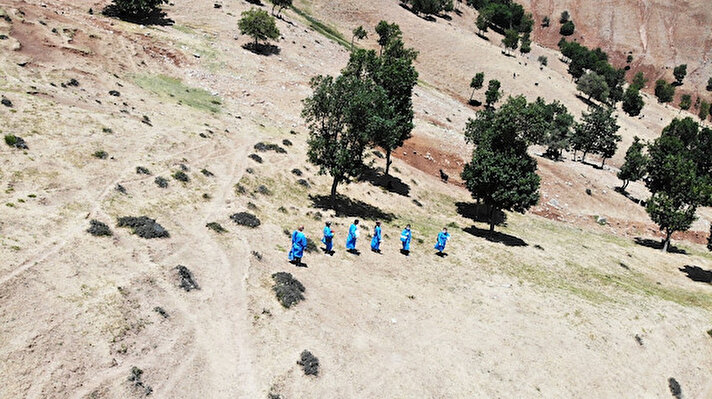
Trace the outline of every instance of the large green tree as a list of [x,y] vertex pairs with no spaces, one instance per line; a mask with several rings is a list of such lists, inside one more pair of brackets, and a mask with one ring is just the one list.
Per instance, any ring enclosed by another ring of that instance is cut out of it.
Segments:
[[501,84],[498,80],[490,80],[488,83],[488,88],[486,92],[485,91],[486,100],[485,100],[487,107],[491,108],[501,97],[502,93],[500,92]]
[[276,25],[275,18],[268,13],[267,11],[254,8],[241,13],[242,18],[238,22],[238,26],[241,34],[247,35],[253,38],[255,47],[259,46],[259,41],[276,40],[279,38],[280,34],[279,30]]
[[654,92],[657,98],[659,103],[665,103],[672,102],[674,95],[675,91],[675,87],[664,80],[660,79],[656,81]]
[[712,130],[706,128],[700,129],[698,124],[688,117],[684,119],[674,119],[663,131],[661,135],[649,147],[649,159],[647,169],[646,185],[652,194],[646,208],[652,220],[657,223],[665,235],[663,242],[663,251],[667,251],[672,234],[676,231],[686,231],[695,220],[695,212],[698,206],[712,203],[710,194],[712,185]]
[[404,141],[411,137],[413,126],[413,115],[412,98],[413,88],[417,84],[418,74],[413,65],[417,52],[411,48],[406,48],[401,38],[400,29],[396,24],[388,24],[382,21],[378,26],[387,26],[388,41],[384,41],[383,49],[380,56],[372,50],[364,50],[358,49],[352,52],[349,62],[343,73],[347,75],[355,76],[363,80],[372,80],[385,91],[389,104],[388,113],[384,114],[387,120],[382,125],[382,129],[371,133],[371,143],[382,148],[386,151],[386,163],[385,174],[389,175],[392,151],[403,145]]
[[585,94],[589,100],[594,99],[601,102],[605,102],[608,98],[610,91],[605,79],[595,72],[589,72],[580,78],[577,83],[577,89]]
[[465,133],[466,140],[476,145],[471,161],[465,165],[462,176],[468,189],[474,198],[482,201],[488,208],[490,231],[494,231],[496,211],[505,210],[523,212],[536,204],[539,198],[540,179],[536,173],[537,163],[527,152],[528,145],[527,134],[528,104],[523,96],[511,98],[497,111],[486,109],[479,112],[474,120],[469,120]]
[[635,136],[633,142],[626,152],[624,163],[617,174],[617,177],[624,182],[620,188],[623,191],[625,191],[630,182],[640,180],[645,176],[648,157],[642,152],[645,147],[645,143],[641,141],[639,137]]
[[687,74],[687,66],[686,64],[683,64],[676,66],[673,71],[673,74],[675,78],[678,85],[681,85],[683,81]]
[[273,15],[276,7],[278,10],[278,14],[282,14],[281,13],[284,8],[291,7],[292,5],[292,0],[272,0],[270,1],[273,3],[272,12]]
[[473,102],[472,101],[475,91],[480,89],[483,87],[484,79],[484,74],[483,72],[479,72],[475,74],[470,83],[470,88],[473,88],[469,102]]
[[332,177],[331,198],[334,205],[338,183],[348,182],[363,171],[363,153],[375,131],[382,130],[388,114],[392,112],[385,90],[370,80],[359,79],[355,76],[342,75],[336,78],[329,76],[316,76],[310,81],[314,93],[304,100],[302,115],[306,122],[309,132],[307,157],[309,162],[319,167],[319,174],[328,174]]
[[613,114],[613,108],[593,106],[586,112],[582,116],[582,121],[574,126],[574,134],[572,140],[574,150],[584,152],[581,161],[585,161],[585,157],[589,153],[599,154],[603,158],[602,167],[606,159],[614,155],[617,148],[617,144],[622,138],[616,133],[620,127],[617,123],[616,117]]
[[454,9],[453,4],[453,0],[404,0],[405,3],[410,5],[412,11],[418,14],[437,15],[444,11],[449,12]]
[[631,116],[635,116],[639,115],[641,111],[645,104],[643,99],[639,92],[636,86],[630,85],[626,90],[624,94],[622,104],[622,108],[624,112]]
[[150,19],[161,13],[161,5],[170,3],[168,0],[113,0],[111,5],[106,8],[104,12],[110,15],[115,16],[132,21],[145,21]]
[[515,29],[509,29],[505,31],[504,39],[503,37],[502,42],[505,47],[505,50],[508,51],[509,49],[514,50],[518,47],[519,39],[519,32]]

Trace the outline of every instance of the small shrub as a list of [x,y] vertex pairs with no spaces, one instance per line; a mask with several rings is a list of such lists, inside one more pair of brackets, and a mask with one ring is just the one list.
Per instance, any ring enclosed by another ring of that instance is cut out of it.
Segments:
[[116,187],[115,185],[115,190],[122,194],[127,194],[127,192],[126,188],[122,185],[117,183]]
[[260,261],[263,259],[263,255],[262,254],[258,252],[253,250],[254,251],[251,251],[252,256],[256,258],[259,262]]
[[260,194],[269,196],[273,194],[269,188],[264,185],[260,185],[259,187],[258,185],[257,192]]
[[160,188],[167,188],[168,186],[168,180],[160,176],[159,176],[155,178],[154,181]]
[[201,171],[200,171],[203,175],[207,177],[211,177],[215,175],[207,169],[201,169]]
[[245,172],[249,174],[254,174],[254,169],[252,168],[246,168]]
[[305,375],[311,375],[318,376],[319,363],[318,359],[310,351],[305,350],[300,354],[300,359],[297,364],[301,365],[304,371]]
[[203,193],[202,196],[203,199],[206,200],[210,200],[212,198],[210,194],[208,193]]
[[132,229],[134,234],[146,239],[159,238],[166,238],[170,237],[169,232],[154,220],[145,216],[136,217],[132,217],[120,217],[118,220],[118,227],[127,227]]
[[13,106],[13,105],[12,101],[8,99],[3,97],[0,101],[1,104],[9,108],[12,108]]
[[189,177],[184,171],[180,170],[175,172],[172,175],[173,178],[179,181],[186,183],[190,181],[190,179]]
[[676,379],[672,377],[668,379],[669,388],[674,398],[678,399],[682,399],[683,396],[680,384],[676,381]]
[[285,138],[282,142],[283,145],[286,146],[292,146],[293,144],[290,140],[286,139]]
[[90,226],[87,230],[87,232],[94,236],[99,236],[97,237],[106,236],[112,236],[112,233],[108,225],[100,221],[94,219],[90,221]]
[[98,150],[92,154],[95,158],[99,159],[103,159],[101,160],[108,158],[108,154],[106,151],[102,150]]
[[149,386],[144,384],[142,380],[143,371],[139,368],[134,366],[131,370],[130,374],[128,378],[128,381],[132,382],[134,387],[139,388],[143,388],[144,392],[146,396],[150,395],[154,390]]
[[188,268],[182,265],[178,265],[175,269],[177,270],[179,279],[180,279],[179,287],[183,289],[188,292],[192,290],[198,290],[200,289],[191,272]]
[[255,154],[249,154],[248,157],[258,163],[263,163],[263,160],[259,155]]
[[238,195],[242,195],[246,194],[247,191],[246,191],[245,187],[238,183],[238,184],[235,185],[235,193]]
[[102,130],[103,133],[113,133],[113,130],[111,128],[107,127],[103,127]]
[[415,205],[419,207],[423,207],[423,204],[419,201],[417,199],[413,199],[412,201]]
[[120,92],[119,92],[115,90],[111,90],[107,93],[110,95],[115,97],[119,97],[120,96]]
[[156,306],[153,310],[155,311],[164,318],[169,318],[169,314],[161,307],[160,306]]
[[182,163],[180,164],[179,165],[179,166],[182,171],[186,172],[190,169],[184,164]]
[[8,146],[20,149],[25,149],[25,150],[29,149],[24,139],[18,136],[12,135],[5,135],[4,138],[5,142]]
[[288,152],[283,148],[275,144],[269,143],[260,142],[254,145],[254,149],[261,152],[274,151],[278,153],[284,154]]
[[151,174],[149,170],[146,168],[141,166],[137,166],[136,168],[136,172],[137,174],[141,174],[150,175]]
[[284,206],[280,206],[278,209],[279,212],[285,214],[289,213],[288,212],[287,210]]
[[206,224],[206,227],[220,234],[227,232],[227,230],[220,224],[216,222],[210,222]]
[[255,203],[249,202],[247,204],[247,208],[251,210],[256,210],[258,209],[257,205],[253,204]]
[[235,223],[239,225],[244,226],[251,228],[256,228],[261,224],[260,220],[255,215],[245,212],[240,212],[232,215],[230,217]]
[[71,78],[67,83],[68,86],[78,87],[79,86],[79,82],[75,78]]
[[291,170],[291,173],[295,175],[296,176],[301,177],[303,173],[302,172],[300,169],[296,168],[295,168]]
[[271,275],[275,283],[273,289],[279,301],[285,308],[289,308],[299,302],[305,299],[303,293],[305,291],[305,287],[289,273],[285,272],[279,272]]
[[304,179],[300,179],[296,182],[300,185],[308,189],[309,188],[311,187],[308,181]]

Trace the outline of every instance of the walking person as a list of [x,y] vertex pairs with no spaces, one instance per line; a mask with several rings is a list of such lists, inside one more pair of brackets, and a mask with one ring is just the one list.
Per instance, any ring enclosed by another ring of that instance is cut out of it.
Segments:
[[381,222],[377,220],[375,228],[374,226],[374,232],[373,237],[371,241],[371,249],[372,251],[377,253],[381,253],[380,246],[380,245],[382,241],[382,237]]
[[402,232],[401,235],[400,240],[401,238],[402,246],[401,253],[407,256],[409,256],[410,250],[410,243],[412,238],[411,227],[409,223]]
[[358,225],[360,220],[355,219],[353,223],[350,225],[348,235],[346,241],[346,245],[347,251],[353,254],[360,254],[356,248],[357,239],[359,235]]
[[435,246],[433,247],[438,251],[437,255],[442,257],[447,255],[444,251],[446,245],[451,236],[448,232],[447,228],[445,226],[442,231],[438,234]]
[[333,241],[334,233],[331,228],[331,222],[327,221],[323,230],[323,237],[321,241],[325,244],[325,253],[333,256],[334,253],[333,248]]
[[305,226],[299,226],[297,230],[292,233],[291,242],[291,249],[288,255],[289,261],[297,266],[301,266],[303,265],[301,261],[303,256],[304,250],[307,246],[307,240],[305,235],[303,232]]

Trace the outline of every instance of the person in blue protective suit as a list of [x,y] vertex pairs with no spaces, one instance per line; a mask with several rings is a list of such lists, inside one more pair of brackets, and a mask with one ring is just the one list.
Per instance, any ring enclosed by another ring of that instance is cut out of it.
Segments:
[[333,256],[334,253],[333,248],[333,241],[334,233],[331,228],[331,222],[326,222],[323,232],[323,236],[322,241],[325,245],[325,253]]
[[400,238],[402,243],[402,247],[401,251],[404,255],[409,256],[410,250],[410,244],[412,237],[411,228],[412,227],[408,224],[402,232]]
[[380,245],[382,241],[382,237],[381,222],[377,220],[374,230],[373,237],[371,241],[371,250],[374,252],[381,253],[380,246]]
[[447,228],[443,228],[443,230],[438,234],[436,243],[434,247],[438,252],[437,254],[438,256],[442,256],[447,255],[443,252],[444,250],[447,242],[450,238],[451,236],[448,232]]
[[292,233],[291,242],[291,249],[288,256],[289,260],[294,264],[298,266],[302,265],[301,261],[303,256],[304,250],[307,246],[307,240],[305,235],[303,232],[305,226],[301,226]]
[[356,248],[357,239],[359,235],[358,225],[360,221],[357,219],[350,225],[348,235],[346,241],[346,245],[347,251],[351,253],[358,254],[358,250]]

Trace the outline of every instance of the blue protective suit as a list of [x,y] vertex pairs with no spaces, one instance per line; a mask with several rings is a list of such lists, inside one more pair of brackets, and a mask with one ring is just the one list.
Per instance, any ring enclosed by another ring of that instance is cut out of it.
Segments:
[[403,248],[402,249],[406,251],[410,251],[410,244],[412,237],[412,235],[411,230],[406,228],[402,231],[401,236],[401,240]]
[[349,228],[349,232],[346,241],[346,248],[351,250],[355,250],[356,249],[356,245],[358,234],[358,229],[357,225],[353,224],[351,224]]
[[374,229],[374,233],[373,237],[371,241],[371,249],[375,251],[379,251],[380,250],[380,246],[382,239],[381,227],[377,225]]
[[333,246],[333,240],[334,234],[329,226],[325,226],[323,232],[322,244],[323,243],[324,243],[326,247],[326,251],[331,253]]
[[443,252],[445,248],[446,244],[450,237],[450,234],[441,231],[438,235],[437,237],[437,241],[434,247],[434,248],[440,252]]
[[306,237],[304,233],[297,230],[295,230],[292,235],[292,242],[291,249],[288,256],[289,260],[292,261],[298,258],[301,259],[303,256],[303,252],[307,245],[307,241]]

